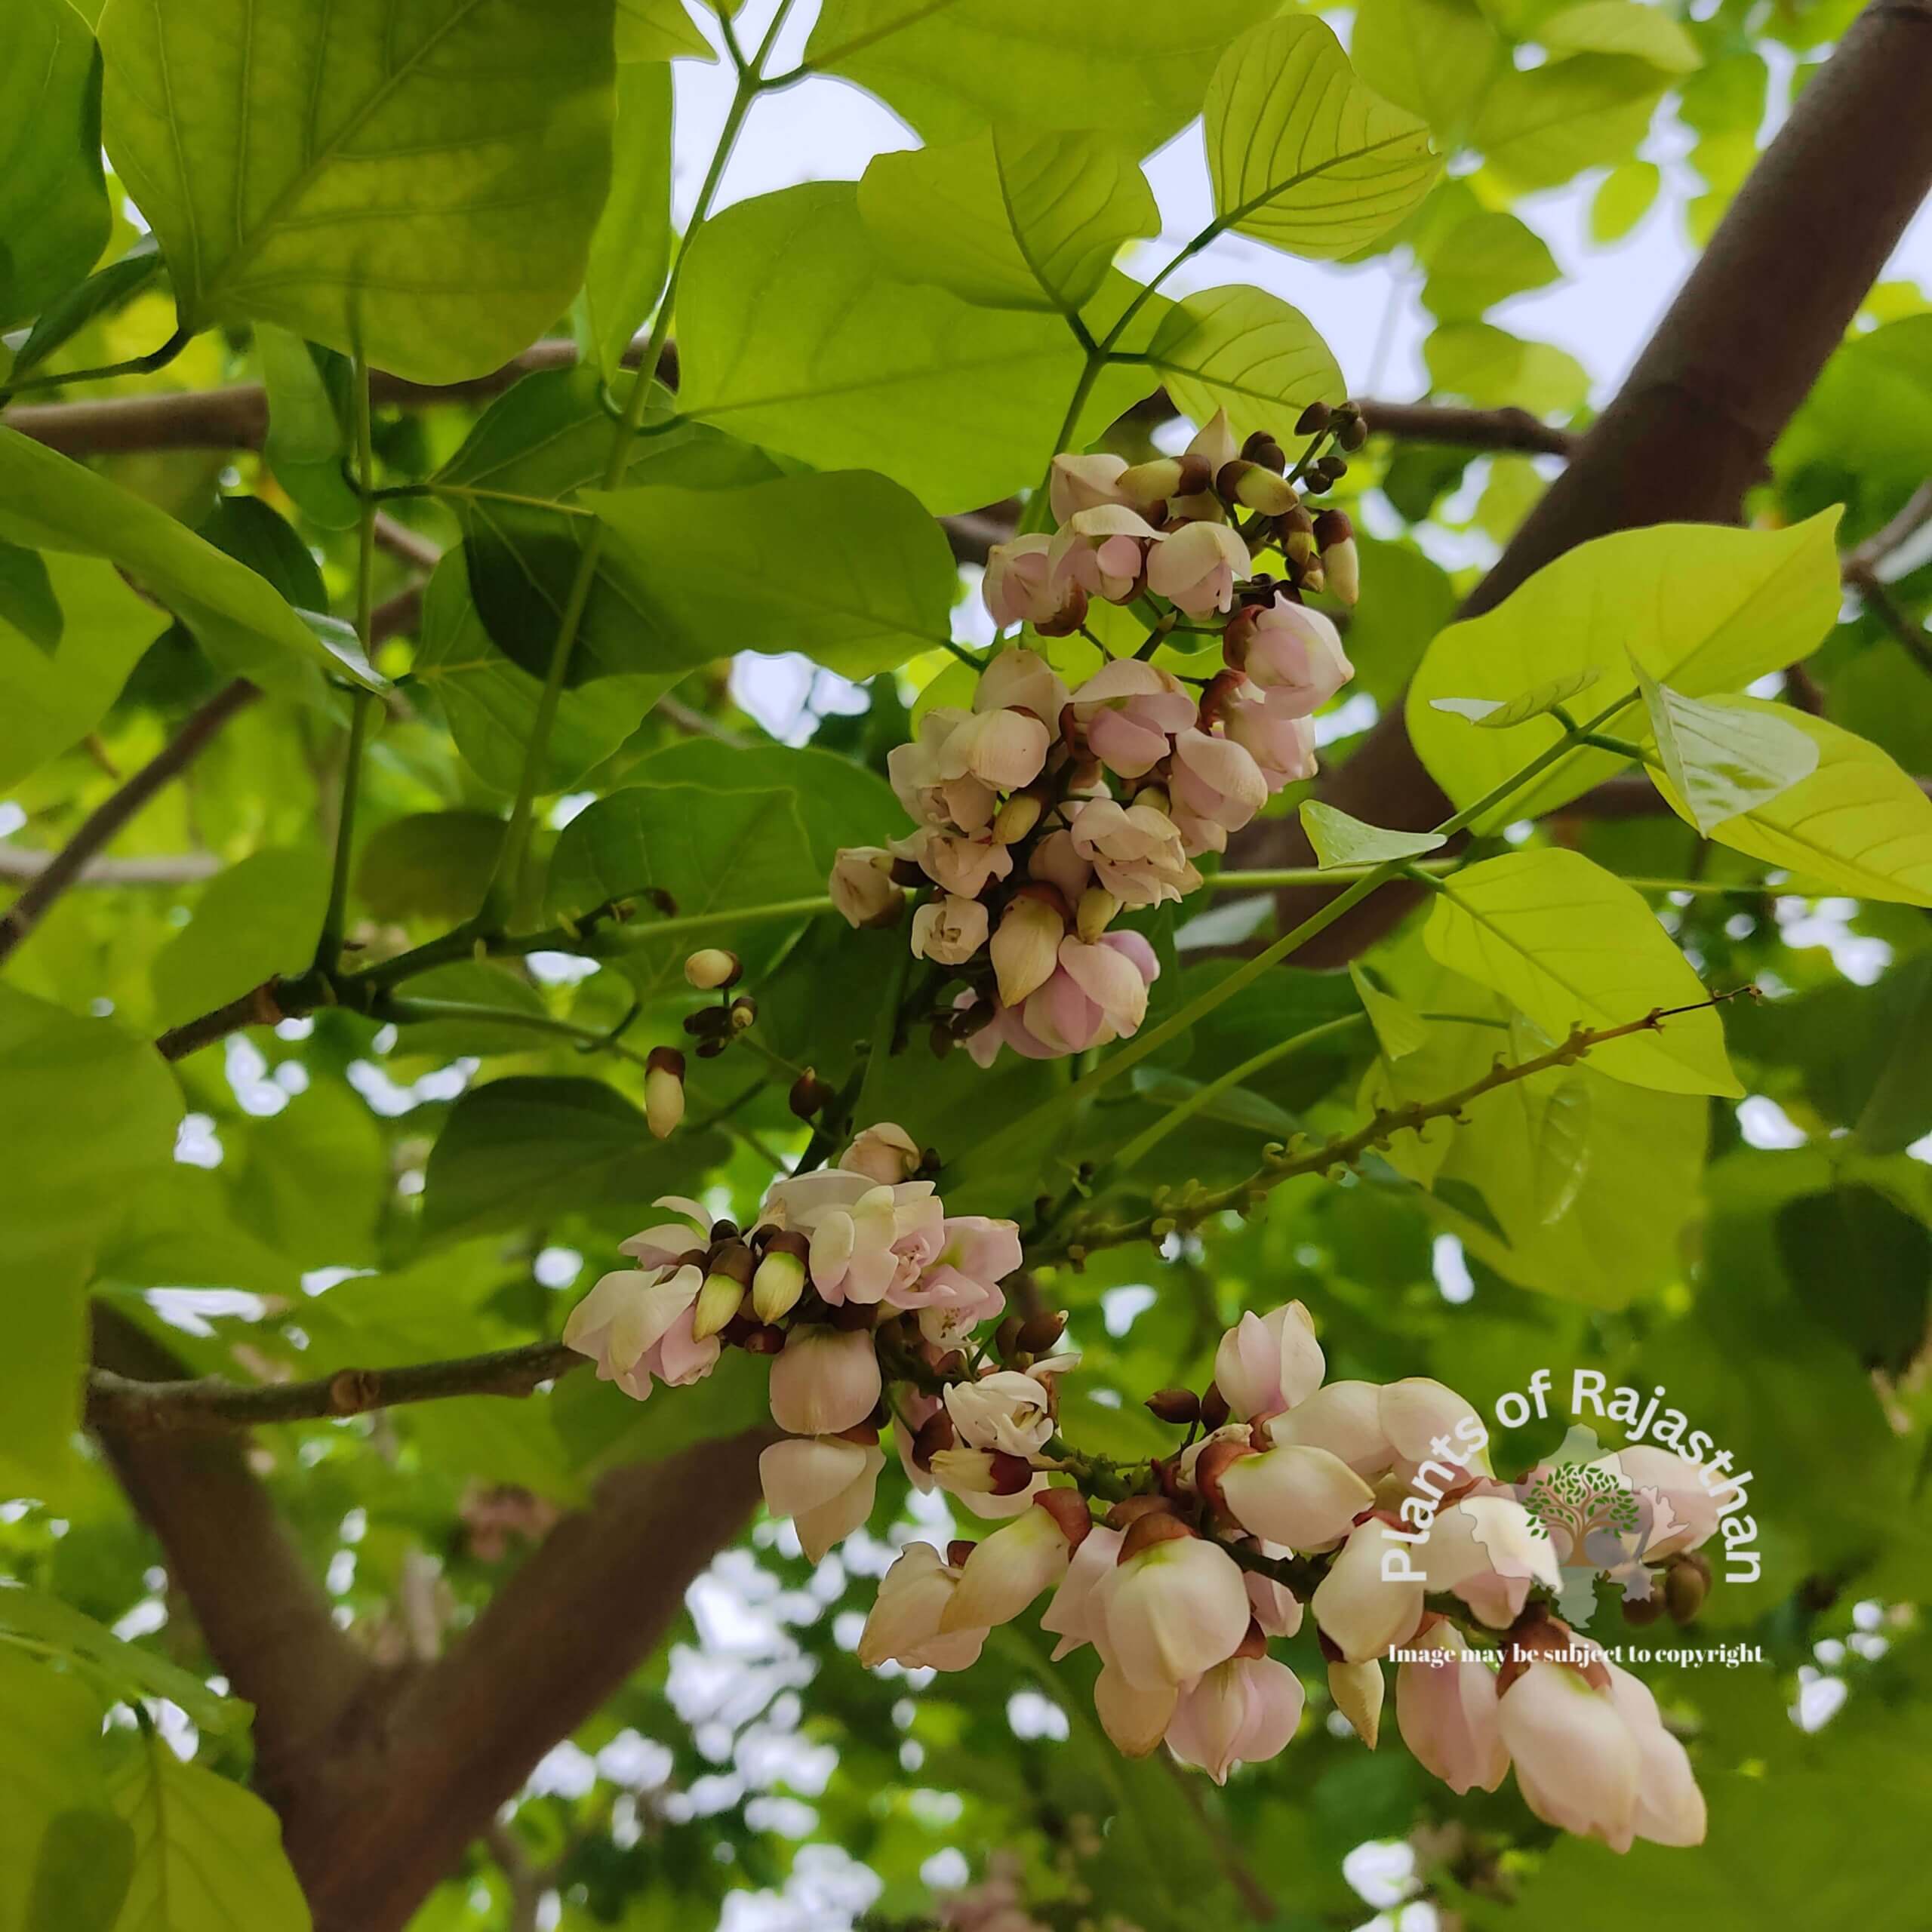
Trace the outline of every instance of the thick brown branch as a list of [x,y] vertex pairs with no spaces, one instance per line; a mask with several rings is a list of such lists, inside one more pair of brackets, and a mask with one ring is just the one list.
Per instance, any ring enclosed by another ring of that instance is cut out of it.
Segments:
[[[1749,178],[1624,385],[1465,607],[1465,616],[1489,610],[1534,572],[1576,545],[1611,532],[1675,520],[1735,521],[1746,492],[1761,478],[1770,448],[1837,345],[1932,182],[1932,0],[1874,0],[1798,97],[1791,116]],[[1446,816],[1448,804],[1410,746],[1400,708],[1393,706],[1323,790],[1327,800],[1361,818],[1398,829],[1425,829]],[[1297,958],[1297,964],[1332,965],[1362,950],[1414,905],[1413,891],[1389,891],[1349,913]],[[1305,864],[1309,850],[1295,820],[1280,820],[1247,845],[1238,863],[1260,866]],[[1277,916],[1284,929],[1300,921],[1332,894],[1302,888],[1280,895]]]
[[229,719],[260,695],[254,685],[238,678],[224,687],[195,711],[168,745],[88,816],[60,851],[53,856],[0,920],[0,961],[4,961],[32,931],[66,890],[78,878],[88,865],[162,788],[188,768]]
[[162,1382],[128,1377],[97,1367],[88,1377],[85,1413],[89,1426],[131,1435],[174,1432],[225,1432],[266,1423],[351,1417],[392,1406],[460,1396],[526,1397],[588,1359],[558,1343],[545,1342],[465,1358],[385,1370],[349,1367],[305,1382],[247,1386],[219,1377]]

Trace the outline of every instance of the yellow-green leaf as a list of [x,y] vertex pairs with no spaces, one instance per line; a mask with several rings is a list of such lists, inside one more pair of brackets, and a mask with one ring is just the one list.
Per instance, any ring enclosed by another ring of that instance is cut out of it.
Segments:
[[1585,0],[1585,3],[1553,14],[1540,24],[1534,35],[1555,60],[1580,53],[1630,56],[1673,76],[1691,73],[1703,64],[1696,43],[1679,22],[1660,7],[1637,0]]
[[1263,427],[1284,437],[1301,410],[1314,400],[1338,401],[1346,392],[1340,370],[1321,337],[1300,312],[1272,294],[1251,287],[1236,285],[1198,291],[1178,303],[1161,318],[1144,353],[1179,409],[1200,423],[1224,408],[1238,437]]
[[1432,186],[1438,167],[1426,124],[1359,83],[1331,29],[1311,16],[1291,14],[1262,24],[1232,43],[1216,70],[1204,107],[1206,144],[1220,224],[1303,256],[1327,260],[1350,254],[1370,244],[1411,211]]
[[1480,728],[1492,730],[1508,729],[1554,712],[1555,708],[1598,682],[1600,675],[1595,669],[1586,668],[1556,678],[1548,680],[1506,700],[1481,698],[1439,697],[1429,700],[1433,710],[1463,718]]
[[[1641,715],[1628,661],[1633,657],[1650,675],[1691,697],[1738,688],[1810,653],[1832,627],[1840,603],[1835,509],[1786,530],[1752,530],[1669,525],[1617,534],[1579,546],[1536,574],[1493,610],[1445,629],[1433,640],[1412,682],[1405,712],[1411,742],[1433,777],[1457,805],[1471,804],[1559,737],[1561,727],[1545,717],[1508,734],[1475,732],[1435,708],[1437,699],[1487,697],[1507,701],[1540,685],[1589,669],[1603,678],[1602,698],[1630,690],[1629,709],[1602,728],[1635,728]],[[1520,795],[1477,822],[1478,832],[1552,810],[1620,768],[1615,753],[1586,746],[1564,755]]]
[[1418,857],[1439,848],[1445,841],[1444,835],[1434,831],[1417,832],[1377,827],[1322,801],[1310,798],[1300,805],[1300,817],[1320,869],[1378,865],[1390,860]]
[[1767,804],[1817,769],[1818,747],[1794,722],[1795,716],[1774,706],[1762,712],[1737,711],[1723,704],[1691,700],[1650,678],[1638,666],[1636,672],[1659,752],[1670,783],[1699,830],[1708,838],[1718,823]]
[[[1653,1011],[1694,1005],[1706,996],[1697,975],[1638,893],[1580,854],[1556,848],[1509,853],[1468,868],[1443,882],[1424,934],[1428,951],[1442,964],[1499,992],[1552,1040],[1561,1041],[1577,1026],[1599,1029],[1641,1020]],[[1615,1078],[1671,1092],[1736,1095],[1743,1092],[1729,1066],[1721,1022],[1708,1008],[1664,1020],[1660,1030],[1612,1040],[1592,1051],[1590,1064]]]
[[[1817,764],[1811,774],[1764,804],[1715,825],[1707,835],[1727,846],[1791,870],[1798,879],[1866,898],[1932,906],[1932,804],[1918,784],[1876,745],[1826,720],[1791,712],[1763,700],[1740,695],[1712,700],[1710,708],[1745,717],[1773,715],[1786,728],[1802,733],[1816,746]],[[1658,789],[1678,816],[1696,823],[1682,794],[1663,775],[1657,776]]]
[[1145,176],[1125,150],[1098,134],[1000,125],[955,143],[876,156],[859,185],[859,209],[891,269],[909,281],[937,283],[970,302],[993,307],[1077,312],[1094,294],[1121,246],[1129,239],[1158,233],[1159,214]]

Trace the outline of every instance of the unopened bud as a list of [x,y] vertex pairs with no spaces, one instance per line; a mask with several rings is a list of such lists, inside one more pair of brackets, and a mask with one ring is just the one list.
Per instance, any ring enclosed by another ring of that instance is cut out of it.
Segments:
[[1314,471],[1321,474],[1331,484],[1340,481],[1349,473],[1349,466],[1346,459],[1339,454],[1332,453],[1321,458],[1313,467]]
[[1318,548],[1325,553],[1338,543],[1352,540],[1355,534],[1352,522],[1346,512],[1332,506],[1321,509],[1312,519],[1312,531]]
[[1318,399],[1309,405],[1297,418],[1294,428],[1297,435],[1311,436],[1321,433],[1329,427],[1334,413],[1330,406]]
[[1256,430],[1246,438],[1239,453],[1241,457],[1280,475],[1287,467],[1285,455],[1274,435],[1264,430]]
[[1015,1313],[1010,1313],[1001,1321],[995,1331],[994,1338],[994,1348],[1002,1360],[1010,1359],[1017,1350],[1020,1331],[1024,1324],[1023,1318]]
[[1081,894],[1076,909],[1075,924],[1078,937],[1084,944],[1095,944],[1120,909],[1119,902],[1103,887],[1089,887]]
[[725,989],[736,983],[743,971],[737,955],[724,949],[710,948],[694,952],[686,958],[683,971],[688,983],[697,989],[707,991]]
[[1352,537],[1330,546],[1323,552],[1321,568],[1327,589],[1344,603],[1353,607],[1359,596],[1359,559],[1356,543]]
[[1692,1622],[1701,1611],[1708,1595],[1710,1579],[1709,1567],[1694,1555],[1672,1562],[1664,1572],[1664,1602],[1673,1621],[1682,1625]]
[[1642,1627],[1654,1623],[1663,1615],[1665,1607],[1664,1593],[1654,1588],[1651,1595],[1642,1598],[1626,1595],[1622,1605],[1624,1621],[1632,1626]]
[[695,1037],[708,1040],[719,1039],[728,1029],[730,1023],[727,1010],[716,1006],[707,1006],[685,1017],[682,1023],[683,1030]]
[[1366,444],[1369,433],[1369,426],[1358,413],[1353,415],[1337,429],[1337,440],[1340,448],[1351,452],[1358,451]]
[[1158,785],[1150,785],[1142,788],[1134,795],[1131,803],[1136,807],[1146,807],[1159,812],[1164,816],[1172,817],[1172,806],[1170,795],[1164,787]]
[[757,1266],[751,1283],[752,1307],[760,1321],[768,1325],[780,1321],[794,1308],[802,1295],[807,1279],[807,1267],[803,1254],[804,1238],[793,1233],[776,1236]]
[[774,1326],[761,1325],[749,1328],[738,1345],[746,1352],[755,1355],[774,1356],[781,1352],[785,1345],[786,1332]]
[[1210,1431],[1219,1429],[1227,1422],[1230,1412],[1229,1404],[1217,1385],[1211,1383],[1200,1401],[1200,1419],[1204,1426]]
[[1189,1426],[1199,1419],[1200,1399],[1192,1392],[1179,1387],[1161,1390],[1146,1399],[1145,1406],[1158,1420],[1173,1426]]
[[1047,1353],[1057,1343],[1065,1331],[1068,1319],[1068,1311],[1044,1311],[1029,1318],[1020,1328],[1017,1339],[1020,1349],[1035,1357]]
[[949,1023],[943,1020],[933,1022],[928,1031],[929,1048],[935,1058],[943,1059],[951,1053],[955,1044],[955,1036]]
[[790,1090],[789,1098],[789,1109],[800,1119],[811,1120],[835,1097],[832,1088],[808,1067],[801,1073]]
[[1281,475],[1253,462],[1238,459],[1223,467],[1217,479],[1217,488],[1226,500],[1270,516],[1281,516],[1300,502],[1295,490]]
[[1312,560],[1321,549],[1314,518],[1299,500],[1276,520],[1276,541],[1291,567],[1304,565]]
[[755,1001],[749,995],[740,995],[733,1000],[728,1010],[730,1028],[734,1033],[742,1032],[755,1023],[758,1011]]
[[1034,795],[1023,792],[1014,795],[999,809],[993,821],[992,835],[995,842],[1003,845],[1017,843],[1027,836],[1038,824],[1044,810],[1041,799]]
[[1163,1542],[1195,1537],[1196,1532],[1169,1510],[1150,1510],[1137,1515],[1126,1527],[1116,1556],[1116,1564],[1124,1564],[1149,1548]]
[[745,1292],[743,1284],[727,1272],[713,1272],[706,1276],[700,1291],[693,1314],[692,1333],[694,1339],[700,1341],[721,1331],[737,1317],[742,1306]]
[[956,1445],[955,1432],[949,1413],[942,1406],[917,1429],[909,1446],[910,1458],[915,1468],[930,1472],[934,1457],[952,1449]]
[[652,1049],[648,1057],[645,1081],[646,1118],[650,1133],[660,1140],[669,1137],[684,1115],[685,1060],[682,1054],[672,1048],[660,1046]]

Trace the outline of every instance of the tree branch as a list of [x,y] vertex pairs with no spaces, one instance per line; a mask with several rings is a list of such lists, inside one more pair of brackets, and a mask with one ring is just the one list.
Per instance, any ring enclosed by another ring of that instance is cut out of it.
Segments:
[[[1735,521],[1746,493],[1760,478],[1773,443],[1815,381],[1932,183],[1932,0],[1873,0],[1798,97],[1789,120],[1752,171],[1626,383],[1463,608],[1465,617],[1491,608],[1536,571],[1578,544],[1613,531],[1675,520]],[[1447,803],[1408,743],[1401,707],[1393,706],[1321,792],[1340,808],[1395,829],[1422,829],[1441,818]],[[1389,891],[1339,921],[1297,963],[1330,966],[1356,955],[1414,906],[1413,891]],[[1238,863],[1292,865],[1309,851],[1296,820],[1275,820],[1245,846]],[[1287,930],[1333,894],[1319,889],[1282,894],[1276,916]]]
[[91,861],[163,787],[187,768],[229,718],[260,696],[257,688],[238,678],[223,688],[196,711],[167,746],[88,816],[60,852],[53,854],[0,921],[0,962],[11,954]]
[[588,1360],[559,1343],[546,1341],[445,1361],[385,1369],[345,1368],[309,1381],[248,1386],[220,1377],[164,1381],[129,1377],[97,1367],[87,1380],[86,1415],[88,1426],[131,1436],[173,1432],[225,1432],[268,1423],[350,1417],[386,1407],[459,1396],[527,1397]]
[[[70,884],[86,886],[165,886],[199,881],[221,869],[221,861],[211,853],[189,853],[115,859],[91,858]],[[0,878],[29,882],[40,877],[61,855],[0,843]]]

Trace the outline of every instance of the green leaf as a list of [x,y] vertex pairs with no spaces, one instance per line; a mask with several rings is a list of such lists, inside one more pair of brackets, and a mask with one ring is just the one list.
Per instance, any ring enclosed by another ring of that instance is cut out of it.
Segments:
[[[1561,848],[1515,851],[1472,866],[1442,882],[1424,934],[1429,953],[1442,964],[1499,992],[1553,1041],[1561,1041],[1575,1026],[1601,1029],[1640,1020],[1653,1010],[1693,1005],[1706,996],[1698,977],[1638,894],[1580,854]],[[1615,1078],[1671,1092],[1737,1096],[1743,1091],[1730,1068],[1718,1014],[1706,1008],[1667,1020],[1659,1030],[1611,1041],[1592,1051],[1590,1064]]]
[[1361,81],[1387,100],[1417,114],[1452,143],[1461,135],[1493,79],[1509,65],[1509,51],[1472,0],[1363,0],[1358,8],[1349,48],[1354,66]]
[[69,1477],[71,1438],[78,1426],[85,1323],[83,1294],[96,1252],[132,1193],[169,1164],[182,1103],[172,1076],[149,1044],[103,1020],[82,1017],[0,986],[0,1087],[8,1100],[0,1118],[0,1266],[9,1283],[8,1347],[0,1353],[0,1495],[51,1495]]
[[1443,835],[1433,832],[1412,832],[1371,826],[1320,800],[1305,799],[1300,808],[1300,819],[1321,870],[1339,866],[1377,866],[1389,860],[1418,857],[1438,849],[1446,842]]
[[[186,623],[224,670],[246,673],[278,688],[313,696],[319,691],[315,666],[347,669],[309,624],[257,574],[196,536],[161,509],[11,429],[0,427],[0,539],[81,556],[103,558],[126,572]],[[380,685],[371,674],[358,673],[364,684]]]
[[1558,186],[1586,168],[1629,159],[1647,131],[1653,109],[1668,79],[1647,61],[1618,55],[1585,54],[1530,69],[1505,69],[1485,96],[1471,134],[1472,143],[1483,151],[1491,170],[1518,192]]
[[37,552],[0,543],[0,625],[36,650],[44,658],[51,658],[58,651],[65,620],[45,561]]
[[158,1024],[174,1026],[238,997],[276,974],[298,971],[308,964],[317,941],[328,896],[330,869],[317,848],[262,850],[217,875],[202,893],[189,923],[155,955],[150,970]]
[[1782,1207],[1775,1217],[1775,1236],[1785,1270],[1794,1281],[1832,1281],[1835,1291],[1815,1304],[1817,1317],[1846,1340],[1863,1367],[1894,1376],[1906,1373],[1921,1347],[1925,1334],[1929,1284],[1932,1284],[1932,1234],[1921,1220],[1908,1214],[1871,1187],[1854,1184],[1801,1197]]
[[1417,1051],[1424,1043],[1428,1029],[1419,1014],[1402,1001],[1376,986],[1359,964],[1352,961],[1349,967],[1350,978],[1375,1034],[1380,1051],[1392,1061]]
[[1340,370],[1321,337],[1300,312],[1263,290],[1239,285],[1205,290],[1186,297],[1162,316],[1144,354],[1180,411],[1201,423],[1225,408],[1237,437],[1263,427],[1285,435],[1303,408],[1312,401],[1338,401],[1346,392]]
[[[895,280],[860,217],[854,184],[818,181],[738,203],[703,226],[691,244],[678,294],[681,411],[823,469],[876,468],[897,478],[936,513],[974,509],[1037,481],[1054,449],[1054,433],[1084,366],[1081,352],[1059,317],[980,308],[935,285]],[[1114,365],[1100,380],[1084,421],[1089,436],[1146,391],[1146,377],[1131,365]]]
[[518,1226],[551,1212],[584,1212],[601,1204],[645,1210],[658,1195],[673,1190],[724,1150],[720,1137],[682,1131],[669,1143],[651,1138],[641,1112],[613,1088],[591,1079],[512,1077],[473,1087],[457,1100],[428,1161],[423,1198],[426,1231],[441,1239]]
[[129,1740],[115,1780],[115,1807],[134,1833],[136,1865],[115,1932],[309,1932],[309,1910],[282,1847],[280,1820],[265,1802],[245,1788],[197,1764],[182,1762],[158,1734],[148,1730]]
[[92,1807],[60,1812],[49,1821],[32,1869],[32,1887],[24,1921],[25,1932],[112,1932],[131,1885],[135,1854],[134,1834],[122,1820]]
[[1433,389],[1463,398],[1481,407],[1517,407],[1540,416],[1569,414],[1587,400],[1589,374],[1574,357],[1552,345],[1525,340],[1490,323],[1471,320],[1445,323],[1431,334],[1423,348]]
[[165,250],[184,327],[263,320],[424,383],[451,383],[489,373],[550,327],[582,285],[591,235],[608,188],[613,69],[611,0],[419,0],[403,14],[387,0],[284,0],[266,10],[251,0],[117,0],[103,17],[105,133],[110,158]]
[[1422,293],[1424,303],[1442,322],[1475,321],[1491,306],[1512,296],[1557,281],[1560,272],[1546,244],[1537,233],[1512,214],[1482,211],[1456,225],[1430,251],[1428,278]]
[[1562,1220],[1574,1204],[1588,1171],[1592,1148],[1590,1139],[1591,1088],[1580,1075],[1574,1075],[1552,1087],[1546,1094],[1531,1096],[1534,1113],[1531,1172],[1531,1195],[1540,1221],[1546,1227]]
[[0,1643],[0,1707],[8,1713],[3,1748],[0,1748],[0,1924],[29,1932],[106,1932],[100,1919],[77,1922],[69,1915],[78,1902],[72,1894],[57,1902],[66,1909],[49,1915],[48,1891],[69,1863],[78,1821],[85,1820],[98,1857],[111,1857],[115,1820],[109,1809],[100,1735],[103,1700],[76,1675],[30,1657],[12,1646]]
[[875,157],[859,185],[859,209],[891,268],[908,281],[937,283],[968,301],[993,307],[1077,312],[1094,295],[1120,247],[1131,238],[1158,234],[1159,214],[1146,179],[1130,156],[1103,137],[1091,133],[1044,131],[1011,124],[992,128],[958,143]]
[[1148,152],[1192,118],[1219,53],[1260,11],[1255,0],[1203,0],[1183,9],[1158,0],[1060,0],[1049,10],[1027,0],[825,0],[806,49],[806,63],[815,71],[841,75],[878,94],[930,142],[961,137],[996,122],[1055,131],[1102,126],[1137,155]]
[[[542,681],[500,651],[481,622],[470,593],[467,558],[460,545],[445,554],[426,588],[412,678],[435,692],[459,752],[482,783],[506,795],[516,792],[540,697]],[[672,681],[669,677],[621,676],[596,678],[562,692],[537,780],[540,793],[567,790],[618,749]]]
[[[1875,745],[1828,721],[1738,694],[1713,700],[1707,708],[1743,718],[1771,719],[1810,740],[1817,749],[1817,769],[1774,798],[1713,826],[1708,835],[1734,849],[1792,870],[1801,879],[1862,897],[1922,906],[1932,905],[1932,804],[1918,783]],[[1666,775],[1654,774],[1660,792],[1678,816],[1694,824],[1692,808]]]
[[1639,160],[1622,163],[1611,171],[1600,183],[1592,202],[1589,220],[1591,240],[1601,247],[1620,241],[1632,232],[1654,204],[1661,186],[1661,171],[1654,163]]
[[[673,115],[670,68],[653,58],[621,66],[617,74],[611,192],[592,240],[583,293],[590,339],[599,369],[608,383],[617,380],[624,352],[655,306],[669,271],[672,249],[671,186]],[[689,21],[670,0],[678,20],[690,28]]]
[[[528,377],[491,405],[435,480],[438,492],[453,498],[464,531],[471,589],[486,629],[500,649],[540,681],[546,675],[562,613],[569,605],[586,541],[598,525],[577,500],[581,488],[605,481],[614,430],[601,401],[598,371],[581,367]],[[650,702],[672,683],[648,595],[616,546],[607,544],[580,623],[569,681],[581,684],[598,676],[651,674]],[[699,425],[664,429],[658,418],[656,432],[636,446],[625,480],[706,489],[764,481],[779,473],[778,466],[761,451]]]
[[[642,488],[616,493],[584,492],[582,499],[615,534],[624,570],[652,629],[647,654],[653,667],[691,668],[735,651],[801,651],[847,677],[859,680],[946,642],[958,574],[949,547],[934,520],[897,483],[869,471],[785,476],[738,488],[709,490]],[[758,568],[743,569],[746,533],[756,533]]]
[[[1434,708],[1438,697],[1489,697],[1506,701],[1539,685],[1588,669],[1609,680],[1608,691],[1626,688],[1631,657],[1651,676],[1693,697],[1738,688],[1806,656],[1833,626],[1840,601],[1834,510],[1787,529],[1737,530],[1705,525],[1663,525],[1594,539],[1563,555],[1481,617],[1451,626],[1433,641],[1411,685],[1405,715],[1412,743],[1432,775],[1458,806],[1472,804],[1561,734],[1553,719],[1536,719],[1509,737],[1473,732]],[[1518,796],[1476,823],[1478,832],[1551,811],[1620,768],[1615,754],[1586,746],[1564,755]]]
[[1506,700],[1478,698],[1437,698],[1429,700],[1432,709],[1464,718],[1482,729],[1510,729],[1533,718],[1549,715],[1579,693],[1598,684],[1601,673],[1592,668],[1585,668],[1537,685]]
[[1585,53],[1631,56],[1673,77],[1691,73],[1703,64],[1695,41],[1675,18],[1641,0],[1586,0],[1586,3],[1564,9],[1543,19],[1534,34],[1555,60]]
[[201,1731],[227,1734],[246,1730],[251,1709],[244,1701],[215,1694],[198,1677],[155,1652],[125,1641],[106,1627],[52,1595],[15,1585],[0,1584],[0,1642],[10,1635],[49,1647],[85,1666],[109,1689],[122,1697],[163,1697],[178,1704]]
[[100,155],[100,66],[93,38],[82,18],[62,0],[11,0],[0,17],[0,328],[11,328],[32,318],[70,286],[85,277],[108,243],[111,221]]
[[504,832],[504,822],[494,814],[471,809],[408,814],[386,822],[372,832],[356,859],[355,893],[380,920],[399,921],[419,918],[452,926],[475,912],[491,881]]
[[1303,256],[1329,260],[1364,248],[1412,211],[1433,184],[1438,168],[1426,125],[1358,83],[1333,32],[1318,19],[1292,14],[1260,25],[1232,45],[1216,70],[1204,108],[1207,150],[1220,224]]
[[1700,832],[1708,838],[1723,821],[1771,801],[1816,770],[1820,757],[1817,744],[1779,711],[1746,712],[1690,699],[1654,680],[1638,666],[1635,667],[1658,750],[1674,792]]
[[[485,1056],[529,1053],[555,1044],[532,1029],[489,1017],[507,1011],[540,1021],[551,1017],[544,996],[527,977],[497,963],[472,960],[454,964],[411,978],[406,989],[408,999],[429,1001],[457,1010],[434,1020],[408,1025],[396,1050],[443,1062],[466,1054]],[[460,1010],[473,1009],[475,1017]]]
[[686,55],[709,60],[715,57],[710,46],[678,0],[617,0],[615,38],[617,57],[621,63],[660,62]]
[[97,318],[122,309],[161,273],[163,260],[151,237],[145,235],[128,254],[52,298],[44,308],[15,357],[10,374],[15,378],[23,376]]
[[361,505],[343,471],[349,445],[337,398],[318,358],[328,352],[317,351],[285,329],[262,323],[253,332],[269,402],[269,425],[264,454],[278,481],[309,519],[325,531],[346,531],[357,526]]
[[[550,869],[547,903],[552,917],[576,917],[611,900],[667,893],[679,916],[715,913],[813,896],[824,889],[792,792],[778,789],[717,794],[686,785],[627,786],[597,801],[572,820],[559,835]],[[648,908],[629,926],[620,967],[642,995],[651,997],[681,983],[681,961],[697,941],[651,941]],[[765,957],[792,927],[759,924],[738,934],[727,923],[703,937],[702,944],[731,947],[751,963]]]

